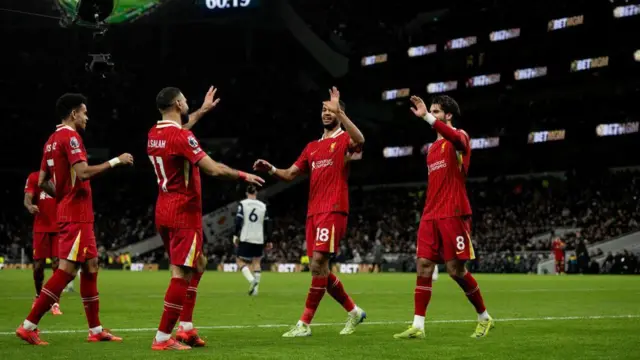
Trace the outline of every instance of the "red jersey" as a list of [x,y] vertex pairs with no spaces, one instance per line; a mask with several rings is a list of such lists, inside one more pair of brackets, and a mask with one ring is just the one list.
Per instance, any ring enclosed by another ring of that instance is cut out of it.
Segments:
[[173,121],[159,121],[148,133],[147,152],[156,173],[159,191],[156,206],[156,225],[174,228],[202,228],[202,206],[200,173],[196,163],[206,156],[192,132],[183,128]]
[[94,221],[91,186],[89,180],[80,180],[71,166],[77,163],[87,161],[87,154],[82,139],[78,133],[70,127],[60,124],[55,131],[49,138],[45,145],[40,169],[49,173],[51,178],[55,185],[57,208],[57,223],[63,223],[74,222],[85,223]]
[[564,247],[565,245],[560,238],[557,238],[553,240],[552,245],[552,249],[556,257],[562,257],[564,254]]
[[305,148],[294,165],[304,172],[310,172],[310,186],[307,217],[321,213],[336,212],[349,213],[348,183],[349,171],[347,156],[351,152],[360,150],[351,146],[351,137],[341,129],[330,136],[309,143]]
[[32,200],[33,204],[38,206],[39,212],[35,214],[33,228],[33,232],[52,233],[58,232],[58,229],[56,215],[56,201],[44,191],[38,187],[39,172],[32,172],[27,179],[24,192],[32,194]]
[[439,121],[434,126],[439,133],[443,125],[448,128],[447,137],[453,137],[449,140],[443,138],[436,141],[429,147],[426,159],[428,170],[428,184],[425,206],[422,218],[427,220],[469,215],[472,213],[465,186],[466,178],[470,162],[471,149],[469,137],[464,131],[451,128]]

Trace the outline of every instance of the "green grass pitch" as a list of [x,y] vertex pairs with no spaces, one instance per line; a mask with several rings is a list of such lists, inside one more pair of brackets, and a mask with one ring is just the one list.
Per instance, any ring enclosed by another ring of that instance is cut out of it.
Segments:
[[353,336],[338,335],[346,318],[344,311],[329,295],[325,296],[316,315],[312,338],[285,339],[280,337],[300,316],[310,281],[309,274],[287,274],[263,273],[259,297],[249,297],[246,293],[248,286],[241,274],[210,272],[205,274],[200,285],[194,320],[208,347],[184,352],[151,352],[150,347],[162,310],[164,293],[169,279],[169,272],[135,272],[103,271],[99,277],[102,324],[124,339],[123,343],[86,343],[86,324],[79,293],[63,294],[61,304],[64,315],[55,318],[47,314],[40,324],[43,338],[51,343],[46,348],[26,345],[13,334],[30,309],[33,293],[31,271],[4,270],[0,272],[0,301],[0,359],[203,359],[437,359],[441,358],[476,359],[637,359],[640,329],[640,277],[592,276],[571,276],[477,275],[489,311],[497,322],[496,328],[484,339],[469,338],[475,326],[475,312],[455,283],[444,275],[434,285],[434,292],[427,316],[426,340],[394,340],[391,335],[404,329],[413,316],[413,291],[415,276],[411,274],[358,274],[341,276],[343,283],[358,305],[367,311],[368,319]]

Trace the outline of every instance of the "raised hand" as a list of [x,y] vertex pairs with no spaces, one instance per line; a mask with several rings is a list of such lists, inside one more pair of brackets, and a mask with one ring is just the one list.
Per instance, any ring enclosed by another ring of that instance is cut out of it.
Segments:
[[254,163],[253,167],[254,171],[267,172],[271,171],[273,167],[274,166],[265,160],[261,159],[259,159]]
[[415,96],[411,96],[410,101],[413,103],[414,107],[411,107],[411,111],[418,117],[423,118],[428,112],[427,107],[423,100],[419,97]]
[[213,86],[211,86],[206,94],[202,105],[201,108],[202,111],[207,112],[211,110],[216,107],[220,100],[219,98],[215,100],[215,96],[218,89]]
[[119,156],[118,157],[118,158],[120,161],[119,165],[133,165],[134,161],[134,159],[132,155],[128,153],[124,153]]
[[334,86],[329,91],[330,96],[330,100],[328,101],[324,101],[323,103],[326,108],[333,113],[339,113],[341,109],[340,108],[340,104],[339,102],[340,98],[340,94],[337,88]]

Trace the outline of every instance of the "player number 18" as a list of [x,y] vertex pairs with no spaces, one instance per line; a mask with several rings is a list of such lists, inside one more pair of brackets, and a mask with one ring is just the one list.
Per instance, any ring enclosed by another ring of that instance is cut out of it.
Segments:
[[325,228],[317,228],[316,235],[316,240],[318,241],[325,242],[329,240],[329,229]]

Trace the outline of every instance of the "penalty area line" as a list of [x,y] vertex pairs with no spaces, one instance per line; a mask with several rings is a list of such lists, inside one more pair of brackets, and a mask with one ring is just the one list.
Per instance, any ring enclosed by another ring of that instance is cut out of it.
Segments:
[[[561,321],[584,320],[621,319],[635,319],[640,318],[640,314],[636,315],[631,314],[629,315],[613,315],[591,316],[572,316],[550,317],[501,318],[494,319],[497,323],[506,322],[539,321]],[[265,328],[276,328],[291,327],[291,324],[257,324],[255,325],[231,325],[197,326],[197,328],[202,330],[211,329],[242,329]],[[429,320],[425,323],[439,324],[456,323],[474,323],[478,320],[466,319],[451,320]],[[117,329],[109,329],[115,333],[156,331],[158,328],[123,328]],[[58,334],[81,333],[86,333],[88,329],[74,329],[70,330],[59,330],[41,331],[42,334]],[[376,321],[372,322],[364,322],[360,325],[387,325],[410,324],[411,321]],[[344,325],[344,323],[316,323],[311,326],[339,326]],[[0,336],[16,335],[14,331],[0,332]]]

